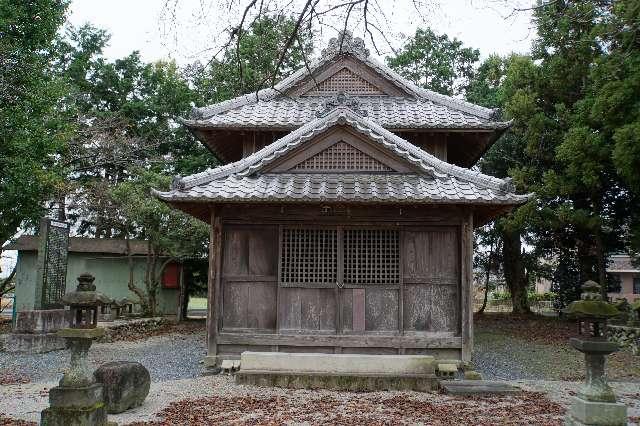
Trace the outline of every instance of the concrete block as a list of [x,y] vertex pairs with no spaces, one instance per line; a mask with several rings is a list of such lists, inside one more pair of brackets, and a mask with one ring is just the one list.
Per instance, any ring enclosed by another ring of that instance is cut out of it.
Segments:
[[292,373],[352,374],[381,375],[389,376],[406,375],[433,375],[435,371],[434,357],[426,355],[379,355],[299,353],[263,352],[242,352],[241,357],[241,371],[283,372]]
[[627,424],[627,407],[621,403],[612,403],[587,401],[577,397],[572,397],[571,401],[571,405],[567,419],[567,424],[579,425],[580,424],[598,426],[615,426]]
[[426,392],[436,390],[438,386],[437,378],[433,375],[398,375],[394,376],[369,374],[336,374],[314,373],[295,373],[259,371],[246,372],[242,369],[235,375],[236,383],[268,387],[279,387],[295,389],[326,389],[357,392],[389,390],[387,391],[415,391]]
[[13,353],[41,353],[64,349],[66,348],[66,340],[55,333],[39,334],[23,333],[25,334],[11,333],[0,337],[0,347],[3,351]]
[[29,333],[53,333],[60,329],[67,327],[69,322],[69,317],[72,313],[63,309],[56,309],[52,310],[34,310],[17,312],[15,325],[13,332],[20,334]]

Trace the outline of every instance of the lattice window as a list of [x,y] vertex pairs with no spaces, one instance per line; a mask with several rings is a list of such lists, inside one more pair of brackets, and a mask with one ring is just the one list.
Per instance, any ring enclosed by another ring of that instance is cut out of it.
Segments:
[[337,230],[333,229],[283,229],[282,237],[281,272],[281,281],[283,285],[325,284],[333,286],[337,281]]
[[392,171],[391,168],[359,150],[344,142],[339,142],[300,163],[293,167],[293,170],[314,170],[337,171]]
[[382,284],[399,284],[400,278],[399,231],[382,229],[376,230],[355,229],[353,230],[344,230],[344,238],[343,242],[344,252],[344,283],[351,285]]
[[383,95],[384,93],[379,88],[346,68],[343,68],[323,81],[318,83],[318,86],[313,88],[305,94],[308,95],[319,95],[334,94],[339,92],[343,92],[354,95]]

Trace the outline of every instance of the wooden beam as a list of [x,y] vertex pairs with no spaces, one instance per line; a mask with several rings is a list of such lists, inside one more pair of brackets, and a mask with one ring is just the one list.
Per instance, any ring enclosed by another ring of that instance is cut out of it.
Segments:
[[473,294],[472,290],[473,284],[473,212],[469,211],[461,227],[461,325],[462,347],[462,357],[463,361],[470,361],[473,347]]
[[210,208],[210,232],[209,255],[208,288],[207,327],[207,356],[217,356],[217,345],[216,341],[219,327],[218,308],[219,303],[220,267],[221,249],[220,245],[221,241],[220,217],[217,214],[216,207]]
[[426,333],[422,336],[413,336],[407,335],[403,336],[361,335],[328,335],[286,334],[281,332],[280,334],[254,333],[235,333],[223,332],[218,335],[218,345],[251,345],[268,346],[275,345],[307,347],[352,347],[375,348],[416,348],[439,349],[457,349],[461,347],[462,341],[460,337],[450,336],[446,333]]

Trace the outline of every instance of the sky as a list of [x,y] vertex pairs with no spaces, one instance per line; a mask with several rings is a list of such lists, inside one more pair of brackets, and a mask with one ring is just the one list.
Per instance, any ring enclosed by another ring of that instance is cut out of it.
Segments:
[[[146,62],[170,58],[183,65],[198,59],[205,62],[210,59],[214,47],[220,43],[222,31],[231,22],[237,22],[242,6],[238,5],[230,11],[225,7],[229,2],[244,5],[247,0],[134,0],[111,0],[107,1],[75,0],[70,5],[69,22],[76,26],[88,23],[107,30],[111,35],[111,41],[105,53],[108,58],[113,59],[125,56],[135,49],[139,51]],[[529,2],[525,0],[409,0],[390,1],[378,0],[388,20],[384,28],[391,36],[392,44],[400,45],[403,37],[412,34],[418,25],[429,26],[436,32],[458,38],[467,46],[480,49],[483,58],[495,52],[504,55],[512,52],[525,53],[529,51],[532,35],[529,12],[512,13],[514,7],[525,7]],[[321,36],[326,39],[336,34],[327,27]],[[321,4],[329,4],[332,0],[321,0]]]
[[[70,5],[67,22],[74,26],[80,26],[88,23],[108,31],[111,36],[110,42],[104,53],[107,58],[112,60],[126,56],[135,50],[139,51],[143,60],[149,62],[172,59],[182,66],[197,60],[206,63],[226,36],[223,30],[232,22],[238,22],[238,14],[247,0],[111,0],[107,1],[85,0],[73,0]],[[512,52],[528,53],[535,32],[531,28],[529,12],[514,13],[514,7],[525,8],[531,3],[526,0],[378,0],[387,21],[380,25],[393,47],[397,48],[419,26],[430,26],[436,33],[458,38],[466,46],[480,49],[482,59],[493,53],[504,55]],[[0,261],[0,276],[4,276],[14,267],[16,252],[3,252],[3,257]],[[318,44],[320,48],[337,32],[327,26],[323,28]],[[380,38],[377,42],[383,54],[391,52],[391,48]],[[329,4],[332,0],[321,0],[321,4]],[[230,2],[236,5],[229,10],[227,6]],[[293,0],[293,8],[300,2]],[[266,4],[277,0],[265,0]],[[357,29],[353,32],[359,36]],[[368,46],[374,54],[372,46]]]

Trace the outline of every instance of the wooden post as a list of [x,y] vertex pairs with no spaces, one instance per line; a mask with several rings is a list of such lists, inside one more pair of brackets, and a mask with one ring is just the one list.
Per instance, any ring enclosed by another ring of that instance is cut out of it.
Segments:
[[473,347],[473,294],[472,290],[473,284],[473,212],[470,211],[463,220],[461,228],[461,311],[462,361],[470,361]]
[[216,216],[216,210],[214,206],[210,211],[210,233],[209,256],[208,289],[207,322],[207,360],[206,364],[212,366],[217,362],[217,344],[218,320],[219,288],[219,262],[221,250],[220,244],[221,240],[220,218]]

